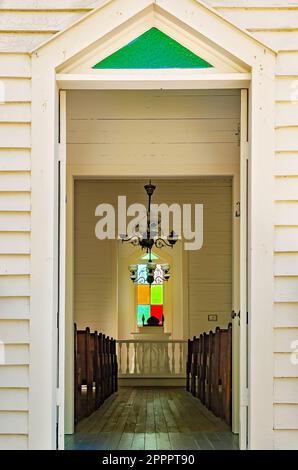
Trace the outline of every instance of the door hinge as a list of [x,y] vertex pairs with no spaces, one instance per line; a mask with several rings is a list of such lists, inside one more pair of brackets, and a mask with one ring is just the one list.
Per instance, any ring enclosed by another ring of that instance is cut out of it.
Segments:
[[58,407],[62,405],[62,392],[60,388],[57,388],[56,391],[56,404]]
[[66,145],[63,143],[58,143],[58,161],[61,162],[66,162]]
[[241,144],[241,153],[244,159],[247,160],[249,159],[249,142],[245,141],[244,140]]
[[243,390],[242,397],[242,406],[248,407],[249,405],[249,390],[250,389],[246,388]]

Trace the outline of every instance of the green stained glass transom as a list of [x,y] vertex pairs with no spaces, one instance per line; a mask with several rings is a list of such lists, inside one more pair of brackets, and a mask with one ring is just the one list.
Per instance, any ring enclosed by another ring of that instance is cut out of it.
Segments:
[[156,28],[152,28],[117,51],[93,66],[94,69],[151,69],[174,68],[208,68],[213,66]]

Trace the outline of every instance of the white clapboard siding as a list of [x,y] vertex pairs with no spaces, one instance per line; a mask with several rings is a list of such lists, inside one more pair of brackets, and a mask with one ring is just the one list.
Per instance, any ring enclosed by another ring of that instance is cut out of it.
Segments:
[[293,303],[289,302],[289,303],[282,302],[280,303],[275,303],[274,307],[275,321],[275,327],[279,327],[298,328],[297,303],[293,302]]
[[276,151],[297,151],[298,144],[297,140],[298,130],[298,126],[294,126],[290,127],[281,127],[277,128],[276,133]]
[[[292,352],[293,350],[293,345],[295,341],[298,341],[298,328],[279,328],[274,330],[275,350],[277,352]],[[298,350],[298,345],[297,348]],[[298,353],[297,356],[298,358]]]
[[276,404],[274,408],[274,423],[275,429],[296,429],[298,418],[298,404]]
[[3,173],[0,173],[0,191],[8,192],[6,191],[12,191],[16,192],[19,191],[23,192],[30,191],[31,187],[30,176],[30,172],[7,172]]
[[17,15],[14,11],[4,10],[0,11],[0,31],[45,31],[56,32],[64,29],[81,17],[81,12],[47,11],[48,10],[37,11],[39,10],[31,11],[19,11]]
[[275,301],[280,302],[298,302],[298,277],[276,277],[275,282]]
[[298,123],[298,99],[296,102],[290,101],[286,101],[278,102],[277,101],[275,110],[276,114],[275,119],[276,126],[281,127],[292,126],[296,126]]
[[106,0],[1,0],[0,5],[0,11],[5,9],[10,10],[69,10],[84,9],[88,10],[96,7]]
[[24,53],[28,52],[32,50],[42,43],[50,39],[53,35],[53,33],[39,32],[32,33],[28,32],[27,33],[13,32],[0,32],[0,53],[12,53],[16,51],[19,53]]
[[11,389],[0,388],[0,400],[2,411],[11,411],[11,410],[15,411],[19,410],[22,411],[26,411],[28,408],[28,389],[24,388],[9,388]]
[[29,297],[8,297],[2,296],[0,299],[0,320],[24,320],[30,318],[30,301]]
[[0,276],[10,274],[8,275],[15,274],[30,274],[30,255],[0,255]]
[[1,347],[4,349],[3,355],[4,353],[4,358],[6,366],[7,365],[25,365],[29,364],[30,355],[29,352],[29,344],[20,344],[20,342],[17,343],[5,344]]
[[298,226],[298,201],[276,201],[275,206],[275,216],[274,221],[276,226],[279,225]]
[[[26,54],[16,53],[9,54],[0,54],[1,74],[2,78],[3,77],[31,78],[31,63],[30,56]],[[2,1],[0,4],[0,16],[1,14],[1,9]]]
[[298,75],[298,43],[297,45],[297,49],[296,51],[292,51],[280,52],[277,57],[276,69],[276,73],[279,75]]
[[275,275],[278,276],[288,275],[289,276],[298,276],[298,252],[296,253],[276,253],[275,258]]
[[[290,101],[294,103],[298,101],[298,76],[293,77],[291,76],[279,76],[276,80],[276,100],[279,101]],[[282,149],[285,150],[287,149]]]
[[274,398],[276,403],[289,403],[298,404],[298,380],[295,378],[287,378],[281,379],[275,379],[274,384]]
[[6,387],[9,388],[25,388],[29,387],[29,367],[26,365],[0,365],[0,388]]
[[10,192],[4,193],[6,192],[0,192],[0,211],[24,211],[28,212],[31,208],[30,197],[30,192]]
[[9,450],[13,451],[18,450],[27,450],[28,448],[28,439],[27,435],[13,435],[1,434],[0,437],[0,450]]
[[297,364],[296,364],[291,361],[292,353],[275,353],[274,358],[274,373],[276,378],[298,378],[298,369]]
[[280,30],[277,32],[273,30],[263,30],[253,30],[253,36],[260,41],[277,51],[285,50],[283,51],[297,51],[298,37],[298,30],[292,30],[294,29],[286,30]]
[[18,122],[23,123],[21,122],[27,123],[31,121],[31,114],[30,103],[20,102],[22,103],[4,103],[0,105],[0,122]]
[[295,430],[290,430],[286,429],[288,430],[276,430],[274,433],[274,448],[277,450],[298,450],[298,432],[295,428]]
[[280,226],[275,228],[275,251],[293,252],[297,252],[298,250],[298,227],[280,227]]
[[297,6],[297,2],[294,0],[204,0],[205,3],[215,8],[221,7],[222,8],[248,8],[246,9],[253,8],[257,8],[262,10],[267,9],[272,9],[278,7],[293,6]]
[[298,174],[298,151],[297,153],[293,152],[281,152],[276,154],[275,163],[275,175],[280,176],[297,176]]
[[2,149],[8,147],[20,148],[29,148],[31,144],[31,136],[30,125],[26,123],[21,124],[11,123],[0,123],[0,141]]
[[29,232],[31,227],[30,218],[30,212],[0,212],[0,232]]
[[0,87],[1,95],[1,102],[27,102],[31,100],[31,82],[29,79],[21,78],[5,78],[1,80],[1,89]]
[[30,233],[16,232],[0,232],[0,254],[30,254]]
[[0,340],[4,343],[26,343],[26,345],[29,341],[29,320],[0,320]]
[[12,411],[0,411],[0,434],[26,434],[28,431],[28,412]]
[[30,277],[23,275],[12,275],[10,276],[5,276],[1,279],[0,288],[0,297],[7,297],[9,296],[14,297],[19,296],[24,297],[30,295]]
[[17,149],[5,148],[7,149],[0,148],[0,171],[8,172],[11,171],[27,171],[31,169],[30,153],[30,149]]
[[261,8],[243,8],[239,7],[229,8],[217,8],[217,11],[223,14],[223,16],[234,24],[240,27],[240,28],[252,31],[262,29],[294,29],[297,27],[298,19],[298,6],[293,7],[289,10],[288,6],[277,8],[264,8],[260,5]]
[[297,176],[285,177],[277,177],[275,180],[275,192],[276,200],[287,200],[298,201],[298,174]]

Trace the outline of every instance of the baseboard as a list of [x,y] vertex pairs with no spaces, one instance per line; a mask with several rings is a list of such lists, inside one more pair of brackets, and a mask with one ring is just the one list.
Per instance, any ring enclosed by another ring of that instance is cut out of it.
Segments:
[[123,386],[128,387],[126,386],[136,387],[140,386],[141,387],[147,387],[145,386],[152,387],[186,387],[186,381],[185,377],[118,377],[118,383],[120,387]]

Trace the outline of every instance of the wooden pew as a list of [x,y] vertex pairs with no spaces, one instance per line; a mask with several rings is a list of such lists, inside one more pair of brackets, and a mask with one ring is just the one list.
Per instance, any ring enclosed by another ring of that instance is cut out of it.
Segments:
[[230,324],[227,330],[221,331],[220,352],[220,383],[221,387],[220,410],[219,416],[223,419],[230,425],[231,423],[231,413],[232,391],[232,325]]
[[186,367],[186,389],[199,398],[202,403],[216,415],[231,426],[232,380],[232,324],[229,324],[228,329],[221,329],[217,327],[214,333],[212,331],[200,335],[200,337],[194,337],[193,340],[188,340],[188,351]]
[[206,356],[206,367],[205,388],[205,404],[208,409],[212,408],[211,407],[211,380],[212,360],[212,356],[213,338],[214,334],[211,330],[208,336],[208,348]]
[[195,337],[193,339],[193,348],[191,366],[191,392],[195,397],[196,395],[197,384],[198,366],[198,359],[200,344],[200,339]]
[[209,346],[209,335],[205,332],[202,336],[201,358],[200,363],[200,399],[201,401],[205,406],[206,402],[206,386],[207,364],[207,358]]
[[188,339],[187,359],[186,366],[186,390],[189,391],[190,391],[190,386],[191,368],[192,361],[193,347],[193,340]]
[[101,406],[104,400],[118,389],[117,378],[118,380],[118,368],[116,350],[116,341],[96,332],[91,333],[89,328],[82,330],[78,330],[74,324],[74,379],[75,389],[74,393],[75,399],[75,423],[88,416]]
[[111,349],[112,369],[112,393],[113,393],[117,392],[118,388],[118,366],[116,350],[116,340],[114,339],[112,339],[111,344]]
[[77,327],[74,323],[74,395],[75,409],[74,413],[75,419],[75,425],[81,419],[83,412],[81,408],[81,391],[82,383],[81,366],[81,362],[80,357],[77,350]]
[[211,361],[212,365],[211,366],[211,410],[217,417],[219,414],[219,362],[220,356],[219,358],[220,350],[220,329],[221,328],[217,327],[213,338],[212,357]]

